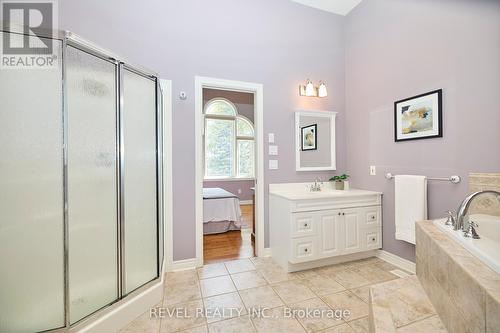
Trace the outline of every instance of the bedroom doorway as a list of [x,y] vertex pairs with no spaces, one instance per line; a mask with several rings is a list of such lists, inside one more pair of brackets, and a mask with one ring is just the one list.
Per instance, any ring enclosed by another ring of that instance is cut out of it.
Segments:
[[236,259],[251,258],[263,251],[258,249],[263,246],[263,229],[260,225],[263,219],[259,219],[262,206],[263,181],[258,181],[263,173],[262,159],[259,154],[262,150],[262,86],[257,84],[208,78],[196,77],[196,102],[197,188],[196,208],[197,256],[197,266]]

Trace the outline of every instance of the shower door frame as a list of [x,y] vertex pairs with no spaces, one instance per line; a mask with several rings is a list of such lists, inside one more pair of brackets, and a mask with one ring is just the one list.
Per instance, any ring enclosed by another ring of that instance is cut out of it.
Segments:
[[[61,65],[62,127],[62,162],[63,230],[64,318],[64,326],[39,332],[61,333],[76,332],[86,326],[116,309],[133,298],[161,282],[164,262],[164,254],[159,252],[164,250],[164,244],[160,244],[160,232],[164,232],[163,173],[163,135],[162,92],[158,74],[154,72],[126,61],[125,58],[117,56],[112,53],[93,44],[68,31],[58,31],[53,33],[49,32],[37,36],[61,41],[62,53]],[[68,109],[67,100],[66,53],[68,45],[72,47],[115,65],[115,90],[116,142],[116,159],[117,229],[117,299],[105,305],[70,325],[70,315],[69,260],[69,229],[68,206]],[[124,267],[123,258],[124,242],[123,209],[122,205],[124,176],[122,172],[124,164],[123,153],[123,125],[121,121],[121,116],[123,108],[123,68],[154,81],[155,88],[156,167],[156,277],[130,292],[124,295]],[[3,29],[0,24],[0,31],[13,34],[24,35],[22,27],[13,25],[10,30]],[[161,236],[164,242],[164,235]]]
[[[162,149],[162,134],[161,93],[158,75],[154,72],[126,61],[123,57],[118,56],[89,42],[66,30],[63,34],[62,67],[63,99],[64,167],[63,171],[64,179],[64,201],[65,213],[64,217],[65,243],[64,255],[65,261],[65,327],[56,329],[48,332],[75,332],[117,308],[124,303],[160,282],[163,264],[160,260],[160,246],[159,242],[160,236],[160,224],[163,224],[163,201],[161,188],[163,184],[162,171],[163,162]],[[68,146],[67,135],[68,131],[67,122],[67,107],[66,52],[68,45],[101,59],[112,63],[116,66],[115,73],[115,89],[116,141],[117,219],[117,299],[72,324],[70,323],[69,274],[68,269],[69,247],[68,240],[69,220],[67,214],[67,150]],[[125,276],[124,251],[124,204],[124,172],[124,145],[122,113],[123,109],[123,73],[125,69],[154,81],[156,87],[155,91],[156,155],[156,254],[157,268],[155,277],[129,293],[124,293]]]

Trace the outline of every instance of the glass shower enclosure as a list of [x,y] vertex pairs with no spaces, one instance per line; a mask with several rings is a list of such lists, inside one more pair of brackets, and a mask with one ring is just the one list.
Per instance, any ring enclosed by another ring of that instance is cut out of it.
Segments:
[[[0,333],[65,331],[88,320],[159,281],[163,262],[162,229],[162,178],[160,90],[158,75],[133,65],[69,33],[61,33],[52,41],[59,65],[49,69],[28,69],[0,70]],[[2,36],[18,32],[1,31]]]

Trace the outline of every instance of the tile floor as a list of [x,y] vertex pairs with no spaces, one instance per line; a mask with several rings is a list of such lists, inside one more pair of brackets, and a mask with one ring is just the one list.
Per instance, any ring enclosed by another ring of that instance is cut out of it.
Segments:
[[[149,311],[138,318],[121,331],[121,333],[159,333],[182,332],[186,333],[219,332],[261,332],[265,333],[282,332],[290,333],[299,332],[348,333],[368,332],[368,286],[400,278],[390,272],[398,268],[378,258],[372,258],[293,273],[287,273],[270,258],[250,258],[206,265],[202,268],[171,273],[167,273],[163,303],[156,305],[169,311],[180,310],[191,315],[180,318],[166,315],[161,319],[150,319]],[[291,318],[284,316],[284,307],[291,309],[348,309],[352,312],[349,318],[336,319],[327,316],[320,318]],[[266,318],[256,315],[255,309],[268,308],[267,316],[272,314],[273,318]],[[196,315],[197,308],[205,309],[206,313],[219,315],[202,316]],[[232,309],[232,311],[222,311],[222,309]]]

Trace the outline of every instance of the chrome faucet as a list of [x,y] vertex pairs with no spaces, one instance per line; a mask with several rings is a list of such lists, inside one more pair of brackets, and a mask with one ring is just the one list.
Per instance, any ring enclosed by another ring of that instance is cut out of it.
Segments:
[[482,190],[484,191],[479,191],[472,194],[466,197],[461,204],[458,210],[455,223],[454,224],[454,230],[459,230],[468,231],[468,226],[465,226],[464,222],[464,218],[468,211],[470,205],[473,199],[478,196],[485,193],[496,194],[497,196],[498,201],[500,202],[500,192],[495,191],[491,190]]
[[322,181],[318,178],[316,178],[314,182],[315,183],[310,186],[310,191],[313,192],[317,192],[321,191],[321,189]]

